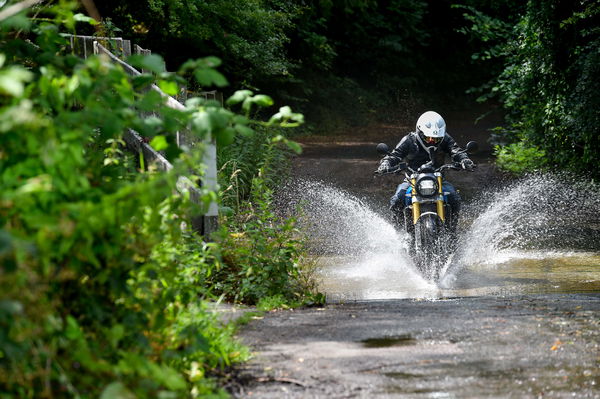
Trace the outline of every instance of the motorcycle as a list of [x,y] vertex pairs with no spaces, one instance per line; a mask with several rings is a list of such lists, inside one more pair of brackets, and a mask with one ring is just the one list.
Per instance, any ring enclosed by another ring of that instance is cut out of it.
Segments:
[[[456,225],[457,221],[447,200],[448,193],[443,191],[443,172],[447,170],[462,170],[460,163],[453,162],[434,169],[434,150],[430,148],[429,153],[430,161],[422,165],[416,170],[410,168],[406,162],[401,162],[393,169],[384,173],[375,173],[378,175],[399,174],[404,171],[405,178],[410,185],[406,192],[405,205],[402,211],[403,224],[405,229],[411,238],[410,253],[420,273],[429,280],[438,281],[441,276],[442,269],[453,250],[456,239]],[[376,151],[383,155],[393,156],[385,143],[379,143]],[[476,142],[470,141],[462,152],[475,152],[478,146]]]

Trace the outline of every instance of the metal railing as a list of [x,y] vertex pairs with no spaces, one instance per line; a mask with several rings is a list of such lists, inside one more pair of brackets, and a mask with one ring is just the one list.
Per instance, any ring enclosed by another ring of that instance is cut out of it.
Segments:
[[[112,62],[119,64],[128,75],[135,76],[143,74],[123,60],[132,53],[131,41],[120,38],[114,38],[70,35],[69,40],[74,53],[84,58],[94,55],[104,55]],[[142,154],[145,160],[156,165],[161,171],[170,171],[173,166],[165,157],[146,143],[139,133],[130,128],[124,135],[124,139],[131,150]],[[206,166],[202,178],[201,185],[211,190],[217,190],[217,178],[216,147],[213,139],[209,138],[202,143],[204,147],[202,163]],[[216,203],[212,202],[204,214],[193,216],[191,219],[192,229],[208,237],[217,227],[218,208]],[[191,201],[199,204],[201,193],[195,183],[185,176],[179,176],[177,183],[178,191],[189,191]],[[164,98],[166,105],[172,108],[181,110],[186,108],[174,98],[166,94],[155,85],[150,88],[156,91]],[[180,147],[185,146],[190,147],[195,144],[191,134],[187,131],[178,131],[177,136],[177,143]],[[150,50],[144,49],[137,45],[133,45],[134,54],[151,54]],[[218,99],[218,92],[205,92],[204,98]]]

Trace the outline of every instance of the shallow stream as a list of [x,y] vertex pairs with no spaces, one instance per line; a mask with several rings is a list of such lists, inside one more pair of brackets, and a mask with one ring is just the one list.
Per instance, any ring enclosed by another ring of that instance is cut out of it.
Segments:
[[409,237],[390,222],[384,212],[376,212],[373,206],[344,191],[321,183],[304,181],[291,191],[292,203],[301,206],[300,222],[310,234],[311,250],[318,259],[320,287],[330,302],[353,300],[372,300],[410,298],[430,299],[486,295],[512,295],[538,293],[565,293],[600,292],[600,188],[563,176],[537,175],[520,180],[498,189],[483,193],[464,205],[459,230],[459,245],[444,267],[442,279],[437,283],[424,279],[416,269],[408,253]]

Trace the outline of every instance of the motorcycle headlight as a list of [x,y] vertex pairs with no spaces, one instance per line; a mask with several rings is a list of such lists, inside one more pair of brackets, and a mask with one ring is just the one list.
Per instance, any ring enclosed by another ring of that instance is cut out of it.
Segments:
[[438,185],[436,180],[432,178],[421,178],[417,183],[417,190],[418,194],[422,196],[429,197],[434,195],[438,193]]

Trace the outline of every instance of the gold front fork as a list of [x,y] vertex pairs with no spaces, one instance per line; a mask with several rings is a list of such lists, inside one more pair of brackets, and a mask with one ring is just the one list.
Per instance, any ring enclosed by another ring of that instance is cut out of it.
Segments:
[[[412,202],[413,218],[413,224],[416,224],[420,216],[420,204],[417,202],[411,201]],[[416,179],[411,179],[412,191],[412,196],[413,200],[416,195]]]
[[442,179],[441,175],[437,176],[439,191],[439,196],[437,202],[437,212],[443,223],[444,221],[445,223],[445,214],[443,196]]

